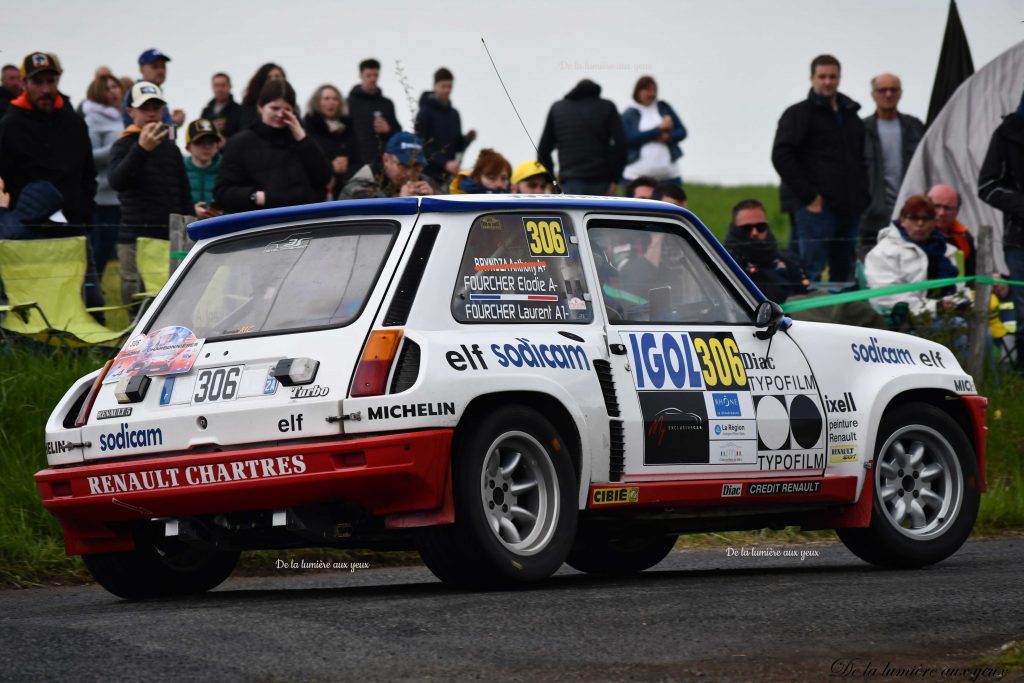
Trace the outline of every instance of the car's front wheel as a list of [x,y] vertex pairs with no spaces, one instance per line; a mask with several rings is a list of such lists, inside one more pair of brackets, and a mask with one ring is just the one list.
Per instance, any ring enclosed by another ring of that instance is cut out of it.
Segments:
[[217,551],[189,545],[175,539],[157,538],[147,530],[136,531],[136,549],[127,552],[84,555],[83,560],[90,573],[101,586],[115,595],[130,600],[202,593],[215,587],[227,579],[237,564],[240,554],[236,551]]
[[886,414],[880,427],[871,477],[873,500],[870,525],[866,528],[837,530],[839,537],[852,552],[865,561],[884,567],[918,567],[939,562],[956,552],[968,537],[976,519],[980,501],[977,465],[974,449],[961,428],[948,414],[928,404],[912,403],[898,408]]
[[532,409],[521,406],[507,406],[488,415],[459,438],[453,454],[453,492],[456,516],[454,524],[428,528],[421,533],[419,548],[423,560],[436,576],[449,584],[478,588],[508,587],[547,578],[561,566],[572,544],[578,515],[576,478],[567,444],[548,420]]

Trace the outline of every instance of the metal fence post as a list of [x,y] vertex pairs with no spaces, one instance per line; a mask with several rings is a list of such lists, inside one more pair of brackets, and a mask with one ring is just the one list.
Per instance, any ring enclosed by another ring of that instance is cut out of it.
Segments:
[[[989,305],[992,288],[991,284],[976,282],[974,311],[970,322],[967,366],[966,371],[974,377],[975,386],[979,386],[984,378],[985,361],[990,342],[989,319]],[[988,225],[979,226],[976,242],[976,272],[978,276],[990,277],[994,271],[994,259],[992,249],[992,227]]]
[[180,264],[183,259],[182,253],[187,253],[195,243],[188,237],[187,226],[198,219],[194,216],[177,214],[170,214],[169,225],[170,255],[169,273],[173,273]]

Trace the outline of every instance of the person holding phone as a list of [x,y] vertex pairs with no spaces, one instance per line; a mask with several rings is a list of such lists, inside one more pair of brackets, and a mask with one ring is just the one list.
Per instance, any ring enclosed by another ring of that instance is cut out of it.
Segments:
[[220,170],[214,188],[214,200],[218,208],[228,213],[258,209],[315,203],[324,200],[324,191],[333,174],[332,167],[321,149],[307,134],[296,115],[296,97],[293,87],[285,80],[270,80],[264,86],[257,101],[261,120],[229,139],[224,149]]
[[189,182],[181,153],[171,137],[169,126],[161,121],[166,103],[160,85],[146,81],[140,81],[134,84],[129,95],[128,113],[134,122],[125,129],[111,148],[108,178],[111,187],[117,192],[121,208],[121,218],[117,250],[120,267],[122,303],[129,303],[135,293],[146,290],[136,267],[136,240],[140,237],[169,239],[169,214],[193,215],[194,211]]

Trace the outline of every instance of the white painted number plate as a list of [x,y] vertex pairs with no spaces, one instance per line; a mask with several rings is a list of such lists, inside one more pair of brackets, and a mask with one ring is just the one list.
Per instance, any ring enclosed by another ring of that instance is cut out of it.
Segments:
[[192,404],[234,400],[238,394],[240,382],[244,368],[243,364],[226,367],[210,368],[201,370],[197,376],[192,399]]

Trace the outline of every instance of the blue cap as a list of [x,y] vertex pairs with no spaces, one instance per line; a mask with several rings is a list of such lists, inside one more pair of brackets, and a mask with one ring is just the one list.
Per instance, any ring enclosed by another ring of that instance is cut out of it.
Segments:
[[171,61],[171,58],[160,51],[160,50],[154,48],[145,51],[138,57],[138,64],[141,65],[149,64],[160,60]]
[[397,157],[400,163],[405,164],[417,164],[421,166],[426,166],[426,160],[423,150],[423,143],[418,137],[411,133],[403,131],[395,134],[388,141],[385,148],[385,153],[393,155]]

